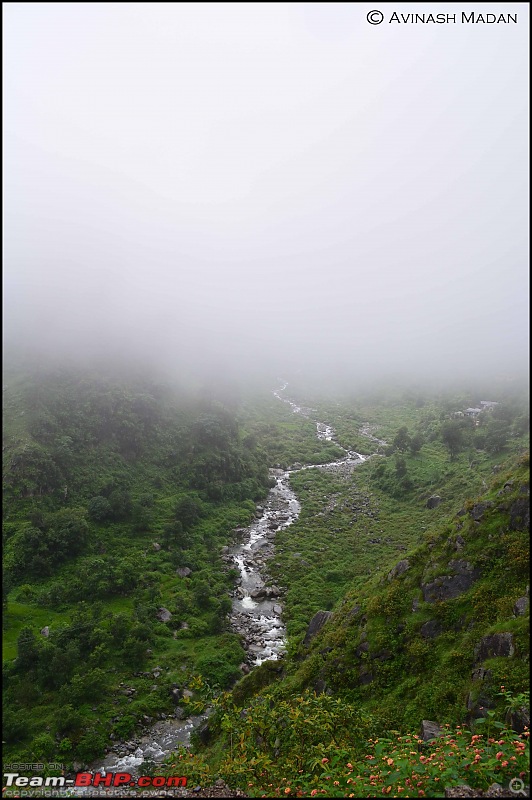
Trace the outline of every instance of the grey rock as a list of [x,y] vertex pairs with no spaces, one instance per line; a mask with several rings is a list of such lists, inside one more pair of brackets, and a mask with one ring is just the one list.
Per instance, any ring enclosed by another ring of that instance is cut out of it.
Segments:
[[511,657],[515,651],[512,633],[507,632],[490,635],[483,637],[475,649],[475,659],[480,662],[486,659],[496,657]]
[[423,720],[421,724],[420,737],[423,741],[429,741],[432,739],[439,737],[442,733],[442,729],[440,725],[436,722],[428,720]]
[[505,719],[506,723],[515,731],[520,734],[524,732],[525,728],[530,729],[530,709],[523,705],[519,708],[514,710],[508,710]]
[[441,497],[437,495],[432,495],[434,496],[429,497],[425,506],[429,509],[433,509],[437,507],[441,502]]
[[513,608],[513,612],[515,616],[521,616],[525,614],[529,603],[529,599],[526,595],[517,600]]
[[359,675],[359,681],[361,685],[366,685],[372,682],[374,678],[373,673],[367,670],[367,668],[363,665],[361,665]]
[[242,662],[239,667],[242,673],[245,675],[249,674],[250,670],[249,666],[246,663]]
[[403,559],[396,564],[388,574],[387,579],[390,580],[406,572],[410,567],[410,563],[407,559]]
[[49,626],[44,626],[40,631],[41,635],[45,637],[46,639],[49,635]]
[[153,549],[157,552],[161,550],[162,549],[160,544],[156,542],[155,541],[152,545]]
[[472,567],[469,562],[462,560],[452,560],[449,563],[450,570],[458,574],[441,576],[437,578],[433,581],[422,585],[423,599],[427,602],[452,599],[459,596],[469,589],[480,576],[480,569]]
[[187,567],[182,567],[184,568],[180,568],[176,569],[176,574],[184,579],[192,574],[192,570],[191,569]]
[[315,636],[332,616],[332,612],[326,611],[319,611],[313,617],[308,627],[303,643],[307,647],[311,641]]
[[167,622],[171,620],[172,616],[171,612],[167,609],[161,606],[158,610],[156,615],[158,619],[162,622]]
[[436,620],[429,620],[422,625],[420,631],[423,638],[428,639],[433,639],[440,635],[442,631],[442,627],[440,623]]
[[530,505],[527,498],[517,498],[512,504],[510,508],[510,519],[509,526],[511,530],[527,530],[530,526]]
[[494,504],[491,502],[482,502],[476,504],[470,509],[469,513],[473,520],[477,521],[481,520],[486,510]]
[[484,680],[488,680],[491,676],[491,671],[481,667],[472,670],[471,677],[473,681]]
[[457,551],[462,550],[466,543],[465,540],[461,535],[457,535],[457,536],[454,543],[454,549]]

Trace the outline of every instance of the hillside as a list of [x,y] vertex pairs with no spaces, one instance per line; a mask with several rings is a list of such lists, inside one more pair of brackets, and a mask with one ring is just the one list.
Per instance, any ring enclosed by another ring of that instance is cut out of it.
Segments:
[[[187,777],[207,787],[218,777],[251,795],[320,792],[343,794],[357,770],[361,796],[371,796],[373,753],[404,762],[402,771],[379,774],[380,794],[401,793],[413,776],[405,743],[414,742],[423,720],[449,728],[449,737],[484,724],[515,727],[506,737],[513,748],[527,722],[528,660],[528,428],[526,407],[520,395],[499,392],[499,402],[475,420],[456,410],[476,400],[471,395],[394,392],[337,399],[296,397],[299,409],[257,388],[237,395],[194,386],[172,386],[134,375],[41,370],[39,375],[13,371],[4,376],[4,739],[9,760],[60,760],[71,768],[89,763],[125,742],[160,720],[179,720],[213,707],[215,712],[196,738],[197,756],[177,754],[171,760],[187,758]],[[250,670],[244,640],[231,630],[229,617],[237,574],[224,555],[239,529],[256,519],[271,484],[268,466],[285,470],[295,465],[289,480],[302,506],[297,520],[278,529],[266,580],[281,588],[282,613],[288,634],[287,657]],[[512,777],[512,764],[502,773],[491,740],[470,782],[480,791],[494,778]],[[476,732],[463,745],[460,764],[441,764],[450,786],[463,779]],[[438,786],[427,772],[416,789],[420,796]],[[316,419],[331,425],[331,438],[316,438]],[[367,456],[342,462],[349,447]]]
[[[250,796],[323,793],[327,796],[400,796],[406,786],[407,796],[443,796],[443,787],[467,783],[479,791],[528,772],[528,754],[529,694],[529,472],[528,456],[516,459],[507,471],[497,473],[487,493],[466,502],[459,512],[425,536],[422,544],[410,551],[392,568],[348,591],[332,612],[317,613],[292,657],[281,669],[273,663],[263,665],[235,687],[231,697],[223,698],[211,726],[214,742],[199,759],[195,769],[218,773],[232,785],[247,786]],[[443,746],[417,745],[436,735],[443,735]],[[229,731],[232,744],[230,756],[227,752]]]
[[[125,375],[96,375],[68,370],[35,374],[9,373],[4,378],[4,645],[5,703],[4,736],[8,756],[22,760],[56,756],[87,761],[101,753],[109,735],[127,736],[140,721],[175,709],[171,688],[199,671],[224,687],[235,677],[244,655],[238,639],[228,630],[225,620],[230,604],[231,575],[223,571],[219,553],[237,526],[247,523],[255,514],[255,503],[267,493],[269,482],[265,455],[241,428],[230,405],[200,391],[173,388]],[[155,690],[139,673],[151,664],[162,672]],[[123,681],[128,681],[133,701],[122,695]]]

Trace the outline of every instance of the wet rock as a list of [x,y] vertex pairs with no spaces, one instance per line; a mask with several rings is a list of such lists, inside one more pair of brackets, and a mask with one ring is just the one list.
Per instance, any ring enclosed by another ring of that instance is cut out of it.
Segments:
[[511,657],[515,651],[512,633],[507,632],[490,635],[483,637],[475,649],[475,659],[480,662],[489,658],[500,657]]
[[239,667],[239,668],[244,675],[245,675],[249,674],[250,670],[249,666],[245,663],[241,663]]
[[423,720],[421,724],[420,734],[420,738],[425,742],[438,737],[442,734],[442,729],[440,725],[436,722],[429,720]]
[[513,608],[513,612],[515,616],[521,616],[525,614],[529,603],[529,599],[526,595],[517,600]]
[[390,580],[406,572],[410,567],[410,563],[407,559],[403,559],[396,564],[388,574],[387,579]]
[[303,642],[305,646],[309,645],[311,641],[326,623],[332,615],[332,612],[326,611],[319,611],[313,617],[307,629]]
[[429,509],[433,509],[437,507],[441,502],[441,497],[437,495],[432,495],[434,496],[429,497],[426,503],[426,507]]

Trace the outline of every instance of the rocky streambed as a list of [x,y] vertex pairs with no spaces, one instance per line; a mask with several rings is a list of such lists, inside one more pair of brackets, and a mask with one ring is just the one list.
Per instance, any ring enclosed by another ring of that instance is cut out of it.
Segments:
[[[294,464],[288,471],[278,468],[269,470],[274,483],[263,505],[257,507],[257,518],[249,527],[236,530],[236,543],[223,549],[222,558],[228,568],[238,567],[239,574],[233,594],[230,618],[232,629],[242,637],[242,644],[247,653],[247,662],[240,666],[244,674],[263,661],[281,659],[286,647],[286,630],[282,619],[284,587],[271,585],[268,578],[267,563],[274,553],[275,538],[278,531],[289,526],[298,518],[301,508],[298,500],[290,485],[290,477],[294,472],[314,468],[336,471],[346,475],[369,457],[343,448],[345,455],[336,461],[319,465]],[[144,762],[160,763],[179,746],[189,746],[192,732],[207,719],[208,714],[182,719],[179,707],[174,714],[147,726],[139,736],[128,741],[116,743],[106,756],[93,763],[90,768],[92,772],[128,772],[135,778]],[[273,394],[280,401],[288,404],[294,412],[312,419],[313,409],[300,406],[283,396],[286,383]],[[321,440],[336,442],[334,429],[327,423],[315,420],[317,437]],[[359,431],[378,444],[386,444],[372,435],[373,431],[368,427]],[[86,793],[80,786],[76,794]]]

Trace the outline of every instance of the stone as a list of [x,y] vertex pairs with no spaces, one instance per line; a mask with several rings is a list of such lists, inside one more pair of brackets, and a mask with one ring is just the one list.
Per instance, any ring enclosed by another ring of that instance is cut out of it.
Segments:
[[191,569],[187,567],[182,567],[184,568],[180,568],[176,569],[176,574],[184,579],[192,574],[192,570]]
[[355,651],[356,655],[360,658],[361,657],[363,653],[365,653],[369,651],[369,643],[365,641],[364,641],[357,647]]
[[530,710],[523,705],[520,708],[508,711],[505,718],[506,723],[515,731],[521,735],[526,729],[530,729]]
[[249,666],[245,663],[244,662],[240,664],[239,668],[244,675],[245,675],[249,674],[250,670]]
[[459,596],[469,589],[480,576],[480,569],[472,567],[469,562],[462,560],[451,560],[449,564],[450,569],[457,574],[440,576],[433,581],[422,585],[423,599],[427,602],[432,602],[453,599]]
[[160,544],[156,542],[155,541],[152,545],[153,549],[157,552],[161,550],[162,549]]
[[171,692],[174,702],[177,703],[181,700],[181,692],[179,688],[173,688]]
[[457,551],[462,550],[466,543],[465,540],[461,535],[457,535],[457,536],[454,543],[454,549]]
[[406,572],[410,567],[410,563],[407,559],[403,559],[396,564],[388,574],[387,579],[390,580]]
[[318,679],[314,685],[313,689],[316,694],[321,694],[325,693],[328,687],[327,686],[326,682],[322,679]]
[[491,502],[482,502],[476,504],[470,509],[469,513],[473,520],[477,521],[481,520],[486,510],[494,504]]
[[517,600],[513,608],[513,612],[515,616],[521,616],[525,614],[529,603],[529,599],[526,595]]
[[161,606],[158,610],[156,615],[158,620],[162,622],[167,622],[171,620],[172,616],[171,612],[167,609]]
[[326,623],[332,615],[332,612],[326,611],[318,611],[314,616],[309,624],[303,643],[307,647],[311,641]]
[[426,507],[429,509],[433,509],[437,507],[438,507],[441,502],[441,497],[437,495],[432,495],[434,496],[429,497],[426,503]]
[[372,682],[374,678],[373,673],[367,670],[365,666],[361,664],[359,675],[359,680],[361,685],[366,685]]
[[475,649],[475,659],[480,662],[489,658],[500,657],[510,657],[515,653],[515,648],[512,634],[508,632],[497,633],[483,637]]
[[425,742],[438,737],[442,734],[442,729],[440,725],[436,722],[428,720],[423,720],[421,724],[420,737]]
[[44,626],[40,631],[41,635],[45,637],[46,639],[49,635],[49,626]]
[[517,498],[512,504],[510,508],[510,517],[509,526],[511,530],[527,530],[530,526],[530,505],[527,498]]
[[480,667],[473,670],[471,674],[472,681],[484,680],[488,680],[491,676],[491,671]]
[[436,620],[429,620],[422,625],[420,631],[422,637],[426,639],[433,639],[440,635],[442,631],[442,627],[440,623]]

